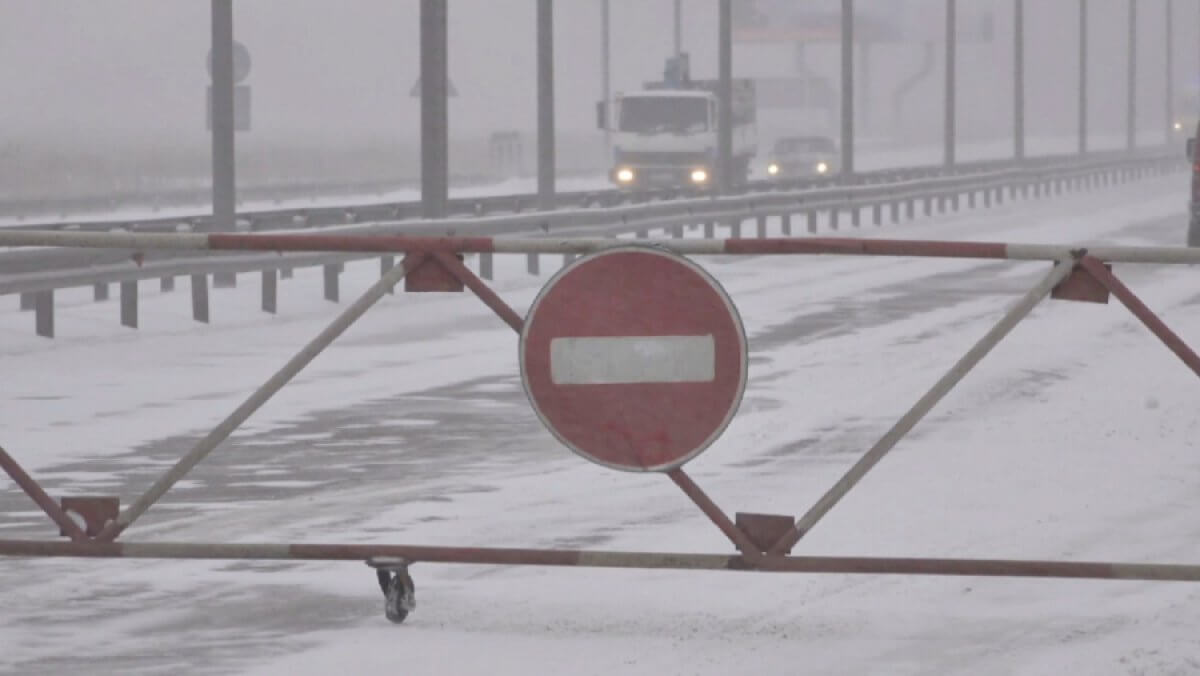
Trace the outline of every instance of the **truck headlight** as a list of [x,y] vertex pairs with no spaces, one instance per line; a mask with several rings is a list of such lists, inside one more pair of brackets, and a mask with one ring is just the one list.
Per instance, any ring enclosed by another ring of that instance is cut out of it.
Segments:
[[617,181],[623,183],[631,183],[635,177],[634,171],[629,168],[620,168],[616,173]]
[[829,165],[825,162],[819,162],[816,166],[816,171],[821,174],[826,174],[829,170]]
[[776,163],[772,163],[768,165],[767,170],[768,174],[773,176],[780,174],[780,166]]
[[709,177],[708,173],[705,169],[696,169],[691,172],[691,179],[693,183],[701,184],[707,182]]
[[1173,125],[1175,130],[1178,131],[1182,130],[1183,126],[1182,123],[1177,121]]

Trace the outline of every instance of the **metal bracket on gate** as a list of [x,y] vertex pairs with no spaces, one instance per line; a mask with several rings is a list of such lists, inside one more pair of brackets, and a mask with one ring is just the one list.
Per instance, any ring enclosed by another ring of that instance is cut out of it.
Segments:
[[[434,257],[426,257],[425,261],[408,271],[405,277],[405,292],[464,292],[464,282],[452,273]],[[464,260],[463,254],[455,254],[460,262]],[[406,264],[414,254],[410,254],[404,260]]]
[[[1104,304],[1109,303],[1110,291],[1097,278],[1076,262],[1068,277],[1054,287],[1051,293],[1051,299]],[[1103,265],[1110,273],[1113,266],[1107,263]],[[1086,256],[1086,250],[1078,253]],[[1055,265],[1062,264],[1056,261]]]
[[[60,500],[61,507],[65,512],[78,514],[84,521],[86,535],[93,538],[97,536],[108,522],[117,519],[120,508],[119,497],[107,496],[84,496],[82,497],[65,497]],[[60,529],[60,535],[68,535],[64,530]]]
[[[795,521],[795,517],[787,515],[775,515],[737,512],[735,516],[735,524],[761,552],[769,552],[791,529]],[[789,546],[779,554],[787,554],[791,552],[791,547]]]

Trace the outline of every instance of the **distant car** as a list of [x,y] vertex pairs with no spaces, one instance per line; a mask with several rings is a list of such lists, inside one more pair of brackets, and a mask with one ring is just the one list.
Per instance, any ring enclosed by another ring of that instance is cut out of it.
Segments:
[[780,138],[776,141],[768,158],[766,170],[769,178],[783,180],[797,178],[833,175],[839,171],[838,163],[839,153],[837,145],[832,139],[824,136],[790,136]]

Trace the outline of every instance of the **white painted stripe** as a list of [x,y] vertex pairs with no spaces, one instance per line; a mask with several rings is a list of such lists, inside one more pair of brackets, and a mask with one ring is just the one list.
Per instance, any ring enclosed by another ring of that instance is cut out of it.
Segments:
[[551,380],[558,385],[711,382],[715,377],[715,343],[712,335],[690,336],[569,337],[552,339],[550,345]]

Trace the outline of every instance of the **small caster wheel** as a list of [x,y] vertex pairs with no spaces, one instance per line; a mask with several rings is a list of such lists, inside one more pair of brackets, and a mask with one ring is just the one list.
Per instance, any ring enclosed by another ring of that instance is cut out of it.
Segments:
[[385,597],[385,615],[389,621],[397,624],[402,623],[416,606],[415,595],[415,585],[408,571],[408,562],[404,559],[392,557],[378,557],[367,560],[367,564],[376,569],[377,580]]

